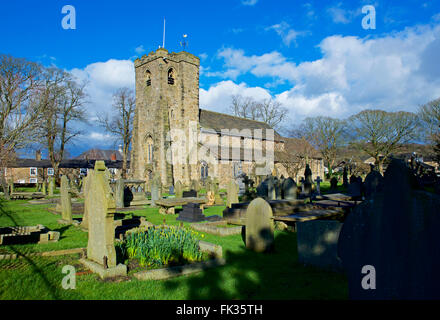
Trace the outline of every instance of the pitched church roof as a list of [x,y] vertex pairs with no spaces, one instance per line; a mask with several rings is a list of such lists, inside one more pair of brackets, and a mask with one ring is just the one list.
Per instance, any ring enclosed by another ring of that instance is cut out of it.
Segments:
[[[239,117],[207,110],[199,109],[199,121],[202,128],[215,130],[216,132],[220,133],[222,129],[236,129],[241,130],[246,129],[250,129],[253,134],[255,129],[263,129],[262,132],[263,137],[265,137],[265,129],[273,129],[268,124],[263,122]],[[282,140],[282,137],[274,130],[274,139],[277,141]]]

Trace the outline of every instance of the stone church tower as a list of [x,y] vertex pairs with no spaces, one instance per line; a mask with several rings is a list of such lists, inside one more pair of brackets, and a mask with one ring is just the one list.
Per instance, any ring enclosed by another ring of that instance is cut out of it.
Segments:
[[157,50],[135,61],[136,91],[136,108],[133,126],[131,161],[131,177],[148,181],[156,174],[160,175],[163,187],[174,185],[176,179],[186,184],[193,178],[197,176],[197,165],[188,165],[188,155],[197,156],[197,152],[190,152],[194,147],[189,138],[199,130],[199,70],[200,62],[199,58],[187,52],[169,53],[164,47]]

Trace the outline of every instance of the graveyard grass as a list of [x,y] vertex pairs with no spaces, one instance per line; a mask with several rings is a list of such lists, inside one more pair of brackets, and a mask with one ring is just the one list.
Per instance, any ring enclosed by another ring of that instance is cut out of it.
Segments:
[[[0,209],[0,227],[19,225],[26,226],[42,224],[52,230],[60,232],[60,240],[54,243],[0,246],[0,254],[14,253],[25,256],[14,260],[0,260],[0,299],[142,299],[149,300],[222,299],[348,299],[348,284],[345,275],[302,266],[298,262],[295,232],[275,231],[275,252],[270,254],[259,254],[245,249],[241,235],[235,235],[223,237],[203,233],[205,241],[221,245],[223,249],[223,256],[227,262],[225,266],[209,269],[198,274],[162,280],[140,281],[134,278],[129,281],[114,280],[101,280],[97,275],[88,273],[78,262],[79,254],[51,257],[28,256],[27,253],[87,247],[87,233],[74,226],[63,226],[56,223],[60,216],[46,211],[48,205],[27,205],[25,200],[1,202]],[[164,219],[168,225],[179,225],[181,221],[176,221],[177,215],[160,216],[157,208],[144,207],[144,210],[134,211],[131,215],[144,216],[155,225],[162,224]],[[75,265],[77,274],[75,291],[62,289],[62,281],[66,274],[61,273],[64,265]],[[221,215],[224,206],[205,208],[204,215]]]

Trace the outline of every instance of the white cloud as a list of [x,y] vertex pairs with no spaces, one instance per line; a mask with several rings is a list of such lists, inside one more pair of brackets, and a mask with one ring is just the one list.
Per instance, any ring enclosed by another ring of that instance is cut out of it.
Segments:
[[342,3],[338,3],[336,6],[328,8],[327,12],[331,17],[334,23],[341,24],[347,24],[351,22],[354,18],[361,14],[361,10],[360,9],[356,10],[350,10],[342,8]]
[[303,36],[309,33],[307,32],[294,30],[287,22],[283,21],[283,22],[271,26],[266,28],[265,30],[273,30],[281,37],[283,42],[286,46],[290,46],[290,45],[293,41],[296,47],[297,43],[296,45],[296,40],[299,36]]
[[257,100],[262,100],[267,99],[272,97],[269,91],[263,88],[259,87],[249,87],[244,83],[237,84],[230,80],[226,81],[222,81],[213,85],[207,90],[200,88],[200,108],[205,109],[211,110],[219,112],[223,112],[227,113],[231,102],[231,96],[239,94],[245,97],[251,97]]
[[138,46],[136,49],[135,47],[135,52],[139,55],[143,54],[146,50],[145,49],[143,46],[144,45],[142,45]]
[[259,1],[257,0],[242,0],[242,2],[240,2],[244,5],[249,6],[253,6]]
[[335,35],[325,38],[318,46],[322,54],[320,59],[295,64],[276,50],[262,55],[246,55],[242,49],[224,48],[217,55],[224,60],[224,70],[218,74],[232,74],[236,77],[246,74],[251,74],[257,77],[274,77],[274,83],[286,81],[292,85],[291,89],[277,94],[275,98],[289,108],[292,118],[325,114],[331,116],[345,117],[367,108],[380,108],[391,111],[398,110],[416,111],[418,106],[440,96],[440,66],[437,61],[440,50],[440,25],[435,26],[416,26],[378,38],[346,36]]

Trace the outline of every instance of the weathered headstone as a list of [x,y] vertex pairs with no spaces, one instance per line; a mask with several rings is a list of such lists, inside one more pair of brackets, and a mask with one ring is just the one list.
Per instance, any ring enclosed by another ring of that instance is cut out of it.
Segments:
[[48,191],[50,197],[54,196],[54,194],[55,182],[53,177],[50,177],[49,180],[49,193]]
[[374,170],[372,170],[366,177],[364,182],[364,186],[365,196],[366,199],[371,198],[374,193],[382,191],[383,187],[383,177],[378,171]]
[[124,179],[118,179],[115,184],[115,196],[116,208],[123,208],[125,207],[124,202],[124,189],[125,185],[124,183]]
[[348,175],[347,168],[348,167],[344,166],[343,173],[343,185],[344,187],[348,187]]
[[275,181],[274,177],[272,176],[270,176],[267,181],[268,196],[268,200],[275,200],[276,198]]
[[179,213],[179,217],[176,219],[180,221],[193,222],[197,222],[204,221],[206,218],[203,214],[199,204],[193,203],[188,203],[182,207],[183,210]]
[[355,200],[360,200],[362,195],[362,178],[358,177],[360,178],[360,180],[356,177],[352,175],[350,178],[350,183],[348,187],[348,194]]
[[434,194],[414,189],[413,175],[402,161],[392,160],[387,169],[384,176],[384,187],[383,192],[375,193],[369,201],[365,201],[354,209],[346,218],[339,237],[338,252],[347,273],[349,285],[349,294],[352,299],[440,299],[440,249],[439,242],[440,216],[437,211],[440,206],[440,197]]
[[89,172],[87,176],[83,178],[83,186],[82,184],[84,199],[84,211],[82,219],[80,226],[82,230],[88,230],[88,218],[89,214],[88,214],[90,201],[87,200],[90,195],[88,191],[89,191],[89,182],[91,178],[90,177],[94,172],[93,170],[89,170]]
[[114,244],[115,234],[114,219],[115,203],[108,180],[105,174],[105,166],[104,161],[96,161],[95,164],[94,172],[90,177],[88,192],[86,199],[88,208],[89,218],[89,227],[87,253],[87,259],[80,259],[81,262],[93,271],[98,273],[103,278],[111,277],[121,275],[126,275],[127,271],[127,267],[122,264],[117,265],[116,256],[116,252]]
[[155,207],[156,206],[155,201],[159,200],[160,199],[161,189],[160,181],[156,178],[154,178],[151,184],[151,207]]
[[336,191],[337,189],[338,179],[336,177],[332,177],[330,180],[330,188],[332,191]]
[[47,190],[46,181],[43,181],[42,186],[42,190],[41,190],[43,194],[43,195],[47,195]]
[[272,209],[268,202],[261,198],[257,198],[250,203],[246,211],[245,243],[246,247],[247,248],[257,252],[268,252],[273,249],[274,241],[274,230],[273,215]]
[[238,203],[238,185],[231,179],[228,184],[227,189],[227,207],[229,207],[230,208],[232,203]]
[[267,199],[268,195],[268,187],[267,180],[268,179],[264,180],[258,185],[256,189],[257,193],[257,197],[264,198],[262,199]]
[[312,183],[313,185],[312,176],[312,172],[309,165],[307,164],[306,163],[306,168],[304,173],[305,177],[304,182],[304,190],[303,192],[305,196],[310,196],[312,192]]
[[288,178],[284,180],[282,187],[283,189],[284,199],[289,200],[296,200],[297,198],[297,186],[295,181],[290,177],[288,177]]
[[175,184],[175,194],[176,198],[181,198],[183,194],[183,187],[181,182],[179,181],[178,180]]
[[197,191],[193,190],[188,190],[190,191],[183,191],[182,198],[195,197],[197,197]]
[[315,179],[316,185],[316,190],[318,195],[321,195],[320,187],[320,183],[323,181],[319,176]]
[[72,221],[72,210],[71,197],[69,191],[69,182],[67,178],[64,174],[61,178],[61,191],[60,189],[61,197],[61,210],[62,220],[67,223],[71,223]]

